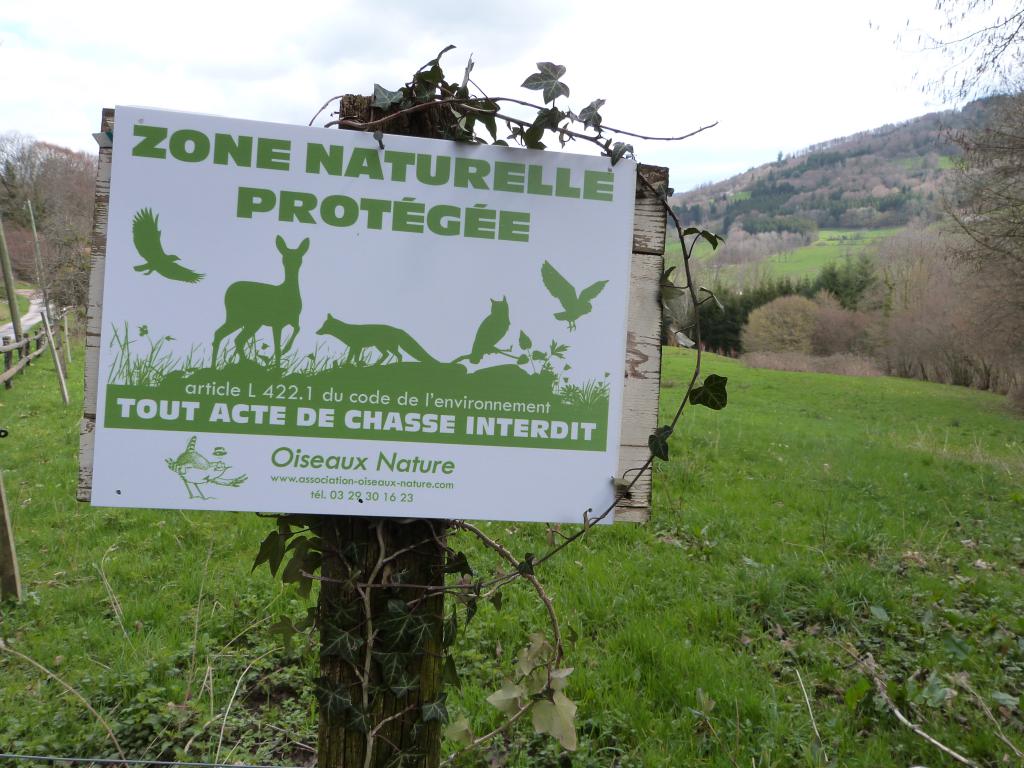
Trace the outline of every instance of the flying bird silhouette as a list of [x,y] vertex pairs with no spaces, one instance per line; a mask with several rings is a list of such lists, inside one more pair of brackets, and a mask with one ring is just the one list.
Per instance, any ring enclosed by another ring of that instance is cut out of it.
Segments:
[[180,264],[178,256],[164,252],[161,242],[161,234],[158,224],[158,215],[154,215],[151,209],[146,208],[137,212],[132,223],[133,242],[138,253],[146,262],[134,267],[135,271],[141,272],[147,275],[155,272],[171,280],[193,283],[200,281],[204,276]]
[[497,349],[496,345],[507,333],[510,326],[509,309],[507,298],[503,296],[501,301],[491,299],[491,309],[489,315],[479,324],[473,343],[472,350],[469,354],[461,356],[451,362],[456,363],[466,359],[475,365],[479,363],[486,354],[508,354],[507,352]]
[[555,319],[564,320],[568,323],[568,331],[574,331],[576,327],[575,321],[592,310],[592,302],[600,293],[609,281],[605,280],[596,282],[584,289],[577,295],[575,288],[546,260],[542,266],[541,271],[543,283],[550,293],[560,302],[564,311],[554,314]]

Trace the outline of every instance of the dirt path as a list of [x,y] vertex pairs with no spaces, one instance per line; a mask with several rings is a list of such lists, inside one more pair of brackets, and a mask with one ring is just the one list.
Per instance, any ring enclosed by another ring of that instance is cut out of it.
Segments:
[[[36,292],[30,289],[19,289],[15,292],[20,295],[29,297],[30,301],[30,306],[28,311],[21,319],[21,324],[23,332],[37,323],[41,322],[41,314],[43,307],[43,301],[41,293]],[[8,323],[0,327],[0,337],[6,336],[13,337],[13,323]]]

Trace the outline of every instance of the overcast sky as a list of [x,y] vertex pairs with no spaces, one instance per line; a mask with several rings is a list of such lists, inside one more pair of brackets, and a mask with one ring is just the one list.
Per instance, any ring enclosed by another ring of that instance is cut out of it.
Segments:
[[571,106],[578,111],[596,97],[608,100],[602,112],[607,125],[655,135],[678,135],[718,120],[719,126],[679,144],[635,141],[639,161],[670,166],[673,186],[680,191],[723,178],[811,144],[947,107],[921,91],[921,81],[937,73],[942,62],[917,48],[917,30],[937,30],[933,0],[861,0],[855,3],[812,0],[745,1],[590,3],[561,0],[504,2],[357,0],[227,3],[185,0],[166,5],[109,1],[101,5],[61,0],[1,0],[0,5],[0,132],[17,131],[41,140],[92,152],[101,107],[132,104],[288,123],[307,123],[323,102],[338,93],[371,92],[374,82],[395,89],[448,42],[458,46],[442,60],[451,75],[460,74],[471,52],[475,61],[474,80],[491,94],[533,98],[518,86],[540,60],[566,65]]

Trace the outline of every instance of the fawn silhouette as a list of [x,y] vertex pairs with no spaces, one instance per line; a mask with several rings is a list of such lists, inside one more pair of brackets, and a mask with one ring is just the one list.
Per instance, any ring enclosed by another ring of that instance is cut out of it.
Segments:
[[358,363],[364,349],[375,348],[380,352],[381,356],[375,364],[384,364],[389,358],[394,358],[394,362],[402,362],[402,350],[420,362],[438,363],[439,361],[433,357],[405,331],[399,328],[380,324],[349,324],[337,319],[329,313],[321,327],[316,333],[320,335],[330,335],[342,341],[348,348],[346,363],[354,365]]
[[[273,331],[275,364],[279,368],[281,355],[288,352],[299,331],[299,318],[302,306],[298,280],[298,273],[302,263],[302,259],[309,246],[309,238],[305,238],[297,248],[289,248],[280,234],[276,239],[276,246],[281,254],[285,276],[283,282],[278,285],[248,281],[233,282],[226,290],[224,300],[226,315],[225,322],[214,332],[211,368],[216,368],[219,347],[224,338],[238,330],[234,343],[239,362],[245,359],[244,346],[265,325]],[[291,326],[292,332],[286,344],[282,348],[281,337],[284,326]]]

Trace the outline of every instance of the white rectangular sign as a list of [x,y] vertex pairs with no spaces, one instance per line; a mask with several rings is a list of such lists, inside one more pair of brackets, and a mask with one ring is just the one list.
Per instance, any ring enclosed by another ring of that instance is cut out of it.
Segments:
[[579,522],[584,509],[604,510],[613,500],[618,458],[636,166],[629,160],[611,166],[606,158],[386,136],[382,147],[367,133],[300,127],[120,106],[116,112],[108,221],[91,502],[98,505],[304,513]]

